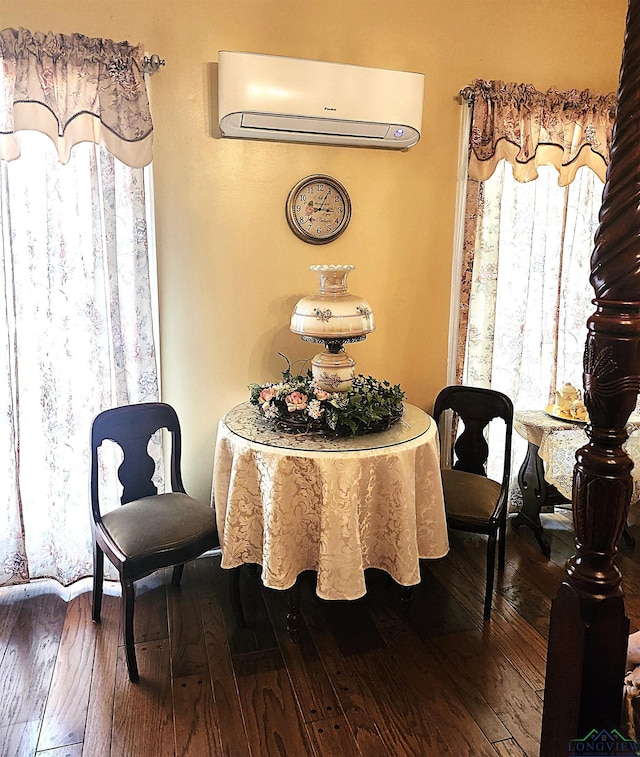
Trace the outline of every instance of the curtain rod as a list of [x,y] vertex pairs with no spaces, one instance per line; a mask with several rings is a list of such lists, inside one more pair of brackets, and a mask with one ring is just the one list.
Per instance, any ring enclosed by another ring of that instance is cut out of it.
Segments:
[[143,59],[143,72],[146,74],[152,74],[159,70],[159,68],[165,66],[166,62],[165,60],[160,58],[157,54],[154,54],[150,56],[145,55]]

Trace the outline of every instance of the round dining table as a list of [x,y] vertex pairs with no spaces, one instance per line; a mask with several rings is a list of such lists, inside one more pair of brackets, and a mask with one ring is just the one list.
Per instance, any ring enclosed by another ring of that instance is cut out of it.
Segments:
[[293,588],[299,574],[309,570],[317,572],[316,592],[322,599],[353,600],[366,594],[365,569],[373,567],[387,572],[398,584],[409,587],[420,582],[419,560],[444,557],[449,547],[440,470],[439,441],[436,424],[428,414],[407,402],[402,419],[386,430],[361,436],[333,438],[316,433],[293,434],[274,430],[248,401],[229,410],[219,423],[215,452],[212,503],[216,510],[224,568],[236,568],[244,563],[261,564],[263,585],[277,590]]

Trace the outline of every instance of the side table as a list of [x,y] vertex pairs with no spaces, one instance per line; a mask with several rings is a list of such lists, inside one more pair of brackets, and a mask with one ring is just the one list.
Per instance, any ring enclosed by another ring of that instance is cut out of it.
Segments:
[[[531,529],[542,551],[546,556],[550,556],[550,546],[544,535],[540,514],[542,507],[571,503],[575,452],[588,442],[584,423],[574,423],[556,418],[543,411],[517,411],[514,417],[514,428],[527,442],[527,452],[518,474],[518,480],[523,500],[522,510],[512,519],[512,525],[516,531],[523,525]],[[630,437],[623,447],[634,462],[633,477],[633,487],[632,503],[640,499],[640,416],[634,413],[626,427]],[[635,541],[626,528],[623,534],[626,544],[633,545]]]

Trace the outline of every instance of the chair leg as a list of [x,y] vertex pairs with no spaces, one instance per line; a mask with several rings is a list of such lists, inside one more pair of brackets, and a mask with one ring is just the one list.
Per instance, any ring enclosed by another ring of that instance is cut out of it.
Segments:
[[171,583],[172,586],[179,586],[181,581],[182,576],[184,567],[184,564],[180,564],[173,567]]
[[483,616],[485,620],[490,620],[491,604],[493,591],[495,567],[496,534],[494,533],[489,535],[487,544],[486,579],[486,589],[484,607],[484,612]]
[[230,595],[231,605],[235,620],[238,627],[246,627],[246,618],[243,610],[240,591],[240,566],[239,566],[230,570]]
[[93,541],[93,581],[92,604],[92,619],[96,622],[100,622],[103,588],[104,554],[95,539]]
[[287,630],[290,641],[297,642],[299,633],[300,609],[300,584],[297,579],[293,586],[287,590],[288,610],[286,618],[287,622]]
[[137,665],[134,640],[134,609],[135,591],[133,581],[121,579],[122,591],[122,613],[126,659],[129,677],[130,681],[134,683],[139,682],[139,675]]
[[500,572],[504,571],[505,565],[506,537],[506,530],[507,522],[506,513],[506,509],[501,517],[498,529],[498,569]]
[[622,532],[622,536],[627,547],[635,548],[636,541],[635,538],[629,529],[628,524],[626,524]]
[[414,591],[414,586],[400,586],[400,598],[402,611],[404,615],[408,615],[411,609]]

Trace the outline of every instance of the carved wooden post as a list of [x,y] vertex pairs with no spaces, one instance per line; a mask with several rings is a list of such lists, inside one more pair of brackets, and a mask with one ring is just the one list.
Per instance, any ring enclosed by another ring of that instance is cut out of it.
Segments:
[[589,318],[584,360],[585,403],[591,418],[586,430],[590,441],[576,453],[573,486],[573,508],[577,553],[566,563],[567,574],[552,605],[540,755],[544,757],[561,757],[568,754],[569,740],[587,736],[591,730],[619,728],[629,622],[625,613],[620,573],[614,564],[616,545],[625,524],[632,490],[631,461],[621,447],[628,437],[624,427],[635,406],[640,375],[640,0],[630,0],[619,84],[617,111],[600,221],[591,262],[591,283],[594,287],[596,312]]

